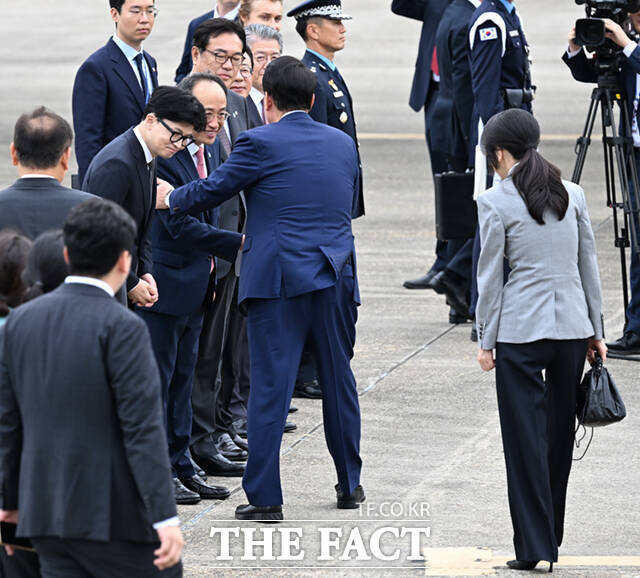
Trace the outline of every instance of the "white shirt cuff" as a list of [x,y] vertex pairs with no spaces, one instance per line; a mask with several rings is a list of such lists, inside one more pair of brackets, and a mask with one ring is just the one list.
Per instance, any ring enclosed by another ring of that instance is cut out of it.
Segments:
[[582,51],[582,49],[581,47],[574,51],[573,51],[569,48],[567,48],[567,54],[569,58],[572,58],[578,54]]
[[631,56],[631,55],[637,47],[638,46],[636,42],[635,41],[631,41],[624,47],[623,52],[627,58]]
[[180,521],[178,517],[174,515],[174,517],[155,523],[152,525],[155,530],[158,530],[164,527],[174,526],[178,526],[180,525]]
[[166,208],[170,210],[171,209],[170,202],[170,198],[171,194],[175,189],[170,190],[165,197],[165,200],[164,200]]

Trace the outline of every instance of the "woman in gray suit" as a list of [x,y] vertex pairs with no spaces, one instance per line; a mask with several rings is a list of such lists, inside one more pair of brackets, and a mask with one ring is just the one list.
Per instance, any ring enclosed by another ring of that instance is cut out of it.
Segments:
[[[592,361],[596,351],[606,358],[601,310],[601,293],[594,238],[583,192],[578,185],[561,180],[560,171],[537,152],[540,136],[539,126],[531,113],[512,108],[496,115],[487,123],[482,136],[482,146],[489,161],[502,180],[477,199],[482,248],[478,269],[479,298],[476,313],[480,348],[478,359],[483,370],[496,369],[496,383],[516,558],[506,563],[512,569],[531,570],[542,560],[550,561],[550,572],[562,541],[566,491],[572,460],[577,388],[584,368],[585,354]],[[503,259],[506,255],[511,269],[507,283],[503,286]]]

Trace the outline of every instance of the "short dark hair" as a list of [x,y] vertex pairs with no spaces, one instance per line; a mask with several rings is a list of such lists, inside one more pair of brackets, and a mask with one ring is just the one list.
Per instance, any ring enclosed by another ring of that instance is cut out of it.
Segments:
[[253,53],[250,47],[247,45],[245,52],[245,54],[249,56],[251,65],[252,72],[253,71],[254,65],[254,60]]
[[299,60],[290,56],[283,56],[269,63],[264,73],[263,84],[264,91],[272,97],[278,109],[284,112],[301,109],[308,110],[311,106],[311,101],[317,85],[317,77]]
[[114,202],[98,198],[85,201],[73,208],[63,226],[64,242],[68,252],[70,273],[100,278],[110,272],[123,252],[132,250],[136,237],[136,224],[130,215],[122,208]]
[[36,238],[30,252],[26,268],[23,273],[22,277],[27,289],[24,299],[25,302],[52,291],[60,285],[68,274],[69,268],[64,258],[63,252],[64,244],[63,232],[60,228],[42,233]]
[[201,52],[206,50],[211,38],[215,38],[225,33],[229,33],[236,34],[242,42],[242,52],[246,52],[246,36],[244,30],[240,24],[225,18],[215,18],[206,20],[195,30],[193,38],[193,45]]
[[153,92],[146,106],[144,113],[144,117],[152,113],[158,118],[165,119],[174,122],[178,122],[188,124],[193,126],[196,132],[202,131],[206,127],[205,112],[203,106],[191,93],[174,86],[159,86]]
[[178,85],[178,88],[192,94],[196,86],[201,82],[210,82],[218,84],[223,90],[226,96],[227,94],[227,88],[223,81],[216,75],[208,73],[192,73],[182,79]]
[[15,124],[13,140],[19,163],[26,167],[34,169],[44,169],[55,167],[64,153],[71,145],[73,138],[73,133],[71,127],[67,121],[57,114],[42,106],[35,109],[32,113],[21,115]]
[[15,307],[21,303],[25,288],[22,278],[22,273],[26,266],[32,244],[30,240],[13,229],[5,229],[0,232],[0,318],[8,315],[10,307]]
[[312,16],[308,17],[301,18],[296,21],[296,30],[301,37],[306,42],[308,38],[307,31],[307,27],[310,22],[314,22],[322,20],[323,18],[319,16]]
[[126,0],[109,0],[110,8],[114,8],[120,13],[123,6]]

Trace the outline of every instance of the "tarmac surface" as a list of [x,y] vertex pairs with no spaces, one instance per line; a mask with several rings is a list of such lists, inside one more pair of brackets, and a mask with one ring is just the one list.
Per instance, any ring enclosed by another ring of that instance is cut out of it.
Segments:
[[[333,467],[323,439],[321,403],[295,399],[297,431],[284,436],[281,459],[286,521],[277,527],[234,521],[234,507],[246,501],[238,479],[209,479],[234,490],[231,499],[179,508],[186,544],[184,556],[185,576],[443,576],[512,575],[503,562],[514,556],[493,374],[480,371],[476,358],[477,346],[469,340],[470,325],[450,326],[443,298],[431,292],[403,290],[402,281],[423,274],[432,262],[435,243],[433,191],[423,135],[423,117],[407,106],[421,24],[391,14],[389,0],[345,0],[345,10],[355,17],[349,24],[348,46],[336,61],[353,94],[365,169],[366,216],[354,223],[363,304],[359,311],[358,338],[353,366],[361,392],[363,481],[368,500],[360,510],[336,511]],[[585,459],[575,462],[569,486],[565,538],[554,573],[562,577],[640,577],[640,417],[639,364],[612,359],[607,363],[625,400],[629,417],[619,424],[597,430]],[[0,143],[0,188],[16,177],[7,151],[18,114],[43,103],[71,120],[71,93],[75,71],[87,55],[102,45],[113,31],[105,1],[35,0],[6,3],[0,25]],[[584,124],[591,87],[574,82],[561,59],[569,28],[583,11],[570,0],[516,0],[532,49],[534,82],[539,88],[534,110],[543,130],[542,150],[570,179],[575,139]],[[596,142],[589,154],[583,177],[598,247],[608,338],[619,337],[624,322],[619,254],[613,243],[611,211],[606,208],[601,147]],[[188,20],[210,9],[213,1],[160,0],[156,28],[144,47],[158,59],[161,83],[171,83],[180,57]],[[290,21],[284,21],[285,53],[302,56],[303,46]],[[274,549],[270,560],[263,547],[245,548],[245,539],[263,540]],[[229,529],[230,545],[228,559],[220,539],[222,527]]]

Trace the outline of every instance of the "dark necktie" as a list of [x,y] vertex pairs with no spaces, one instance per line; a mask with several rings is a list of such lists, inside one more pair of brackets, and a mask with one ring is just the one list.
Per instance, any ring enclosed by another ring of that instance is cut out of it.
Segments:
[[231,143],[227,134],[224,125],[218,134],[218,137],[220,141],[222,148],[225,153],[227,159],[231,153]]
[[149,94],[147,81],[145,76],[143,67],[142,62],[143,57],[142,53],[138,53],[134,59],[136,63],[139,72],[142,91],[145,104],[147,103]]

